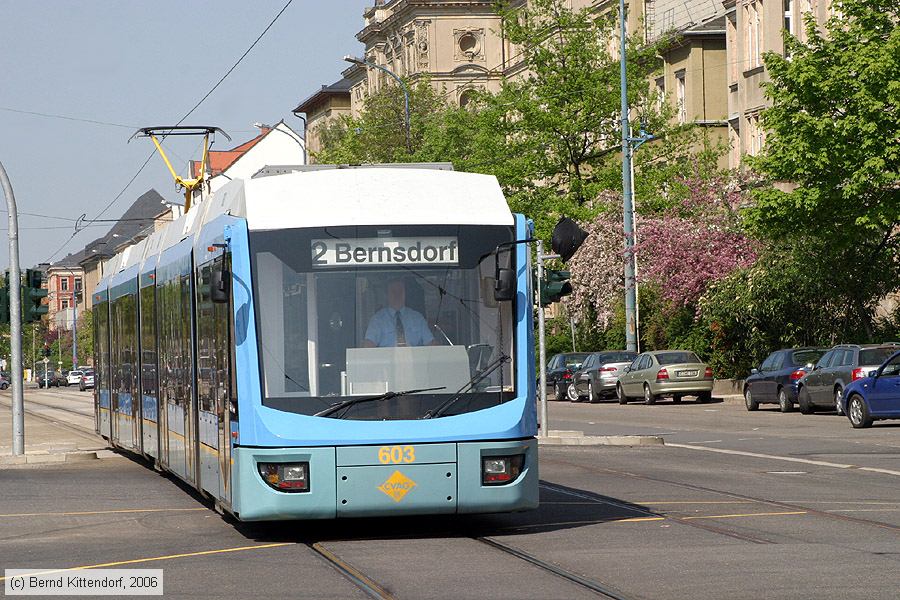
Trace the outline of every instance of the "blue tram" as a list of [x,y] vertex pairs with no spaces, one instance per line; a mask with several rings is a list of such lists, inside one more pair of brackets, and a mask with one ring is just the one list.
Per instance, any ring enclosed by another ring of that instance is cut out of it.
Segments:
[[304,519],[412,514],[481,513],[531,509],[538,505],[538,467],[530,261],[526,241],[531,227],[523,216],[512,214],[494,177],[436,168],[310,166],[265,168],[250,179],[233,181],[169,225],[107,261],[92,299],[95,326],[96,430],[118,448],[140,454],[214,500],[218,507],[242,520]]

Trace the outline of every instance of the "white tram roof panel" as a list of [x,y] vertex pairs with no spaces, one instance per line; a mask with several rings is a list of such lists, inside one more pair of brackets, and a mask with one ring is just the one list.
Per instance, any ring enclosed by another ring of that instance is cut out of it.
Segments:
[[244,202],[249,230],[269,230],[322,226],[447,224],[456,225],[514,225],[514,219],[495,176],[431,169],[373,167],[292,172],[280,175],[255,178],[244,181]]

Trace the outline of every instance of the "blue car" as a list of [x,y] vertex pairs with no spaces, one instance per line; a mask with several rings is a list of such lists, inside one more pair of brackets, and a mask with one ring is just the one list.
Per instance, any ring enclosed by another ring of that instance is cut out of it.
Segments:
[[844,411],[854,428],[866,428],[871,426],[875,420],[890,419],[900,419],[900,352],[896,352],[885,361],[877,370],[870,372],[868,376],[854,381],[846,387],[842,402]]
[[753,369],[745,381],[743,391],[747,411],[756,411],[760,404],[778,404],[782,412],[791,412],[798,399],[798,382],[828,350],[821,348],[794,348],[774,351],[764,360],[758,369]]

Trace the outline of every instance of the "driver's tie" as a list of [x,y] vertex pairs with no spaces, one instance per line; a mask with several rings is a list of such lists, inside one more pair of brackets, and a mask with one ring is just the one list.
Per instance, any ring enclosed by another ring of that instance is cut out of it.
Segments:
[[406,346],[406,341],[405,332],[400,313],[398,310],[395,314],[396,314],[395,326],[396,342],[397,346]]

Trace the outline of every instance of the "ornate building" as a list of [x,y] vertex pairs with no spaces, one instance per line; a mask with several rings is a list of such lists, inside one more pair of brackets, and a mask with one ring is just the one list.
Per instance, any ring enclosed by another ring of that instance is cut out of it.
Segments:
[[[448,102],[465,105],[472,89],[498,90],[503,79],[524,76],[525,68],[521,51],[504,34],[502,22],[492,1],[470,0],[375,0],[375,4],[363,12],[364,28],[355,36],[363,45],[361,59],[387,68],[398,75],[413,81],[425,75]],[[647,40],[655,40],[663,36],[673,36],[674,42],[663,57],[660,75],[648,84],[657,87],[675,107],[676,118],[709,127],[721,141],[727,141],[727,89],[725,67],[726,57],[724,7],[709,0],[627,0],[627,28],[633,34],[639,34]],[[389,82],[389,76],[382,71],[353,64],[343,72],[341,80],[318,90],[300,103],[292,112],[306,115],[308,148],[313,156],[320,147],[320,128],[340,115],[358,116],[367,96]],[[618,10],[618,0],[566,0],[572,9],[590,8],[600,14]],[[524,7],[528,0],[519,0]]]

